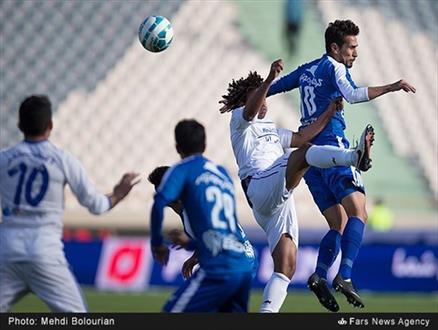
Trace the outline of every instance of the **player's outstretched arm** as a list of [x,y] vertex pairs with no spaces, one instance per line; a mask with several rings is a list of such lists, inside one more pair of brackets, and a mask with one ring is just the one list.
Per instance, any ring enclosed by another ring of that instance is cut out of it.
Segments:
[[111,202],[111,207],[109,208],[113,208],[116,205],[127,196],[133,187],[141,181],[138,179],[139,173],[137,173],[129,172],[124,174],[118,184],[115,185],[112,193],[108,194],[107,195]]
[[272,82],[282,71],[284,66],[283,61],[280,59],[275,61],[271,64],[271,68],[269,73],[267,77],[263,82],[247,100],[245,106],[244,113],[243,111],[243,116],[245,120],[250,121],[257,115],[265,101],[267,93]]
[[330,103],[326,110],[320,115],[316,121],[309,125],[303,128],[297,132],[293,132],[291,143],[291,147],[298,148],[305,144],[310,142],[313,138],[321,132],[330,120],[335,113],[343,108],[343,98],[337,98]]
[[406,81],[402,79],[398,81],[387,85],[375,87],[368,87],[368,94],[369,100],[371,100],[387,93],[402,90],[408,93],[410,92],[414,93],[416,92],[416,88]]

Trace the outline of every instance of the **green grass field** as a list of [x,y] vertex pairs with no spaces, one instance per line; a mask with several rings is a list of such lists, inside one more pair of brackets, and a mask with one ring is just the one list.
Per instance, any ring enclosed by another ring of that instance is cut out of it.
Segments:
[[[137,294],[100,292],[92,289],[86,288],[84,291],[89,307],[89,312],[159,312],[162,306],[171,293],[171,289],[151,289],[146,292]],[[348,304],[343,296],[338,294],[336,296],[342,312],[438,312],[438,294],[407,294],[403,293],[393,294],[362,293],[366,306],[364,309],[359,310],[354,308]],[[288,296],[280,312],[325,312],[326,310],[319,304],[314,296],[311,292],[304,290],[289,291]],[[14,312],[47,312],[50,310],[35,295],[28,295],[17,303],[12,310]],[[257,312],[259,306],[262,298],[262,290],[253,290],[250,299],[250,312]]]

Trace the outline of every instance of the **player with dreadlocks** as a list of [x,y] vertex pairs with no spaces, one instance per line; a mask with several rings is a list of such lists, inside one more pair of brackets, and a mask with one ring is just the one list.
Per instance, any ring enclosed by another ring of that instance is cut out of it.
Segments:
[[[286,298],[288,286],[295,270],[298,241],[298,225],[292,191],[298,184],[309,166],[324,168],[339,166],[354,166],[365,169],[370,160],[370,151],[373,137],[371,133],[363,134],[357,148],[352,150],[342,149],[332,146],[320,146],[312,145],[308,142],[321,132],[330,119],[342,105],[342,98],[332,101],[325,112],[313,123],[297,132],[286,129],[277,128],[272,120],[266,118],[267,111],[266,96],[270,85],[283,69],[282,59],[272,63],[268,77],[264,80],[255,72],[250,72],[247,78],[232,81],[229,85],[227,94],[223,95],[221,113],[232,111],[230,126],[230,134],[234,153],[239,169],[238,173],[249,204],[258,223],[266,233],[274,265],[274,271],[265,288],[260,312],[278,312]],[[291,153],[290,148],[298,148]]]

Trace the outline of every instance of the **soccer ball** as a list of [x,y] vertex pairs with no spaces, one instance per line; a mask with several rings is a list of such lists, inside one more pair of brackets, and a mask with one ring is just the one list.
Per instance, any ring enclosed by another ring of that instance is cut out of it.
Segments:
[[162,16],[148,16],[143,22],[140,26],[138,33],[140,42],[145,49],[152,52],[160,52],[168,48],[173,39],[173,29],[172,25],[169,20]]

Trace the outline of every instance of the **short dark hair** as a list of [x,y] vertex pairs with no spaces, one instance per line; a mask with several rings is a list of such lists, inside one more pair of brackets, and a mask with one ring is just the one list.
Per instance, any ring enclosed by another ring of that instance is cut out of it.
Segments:
[[169,168],[169,166],[161,166],[157,167],[150,173],[148,177],[148,181],[154,185],[155,189],[157,189],[160,184],[165,173]]
[[197,153],[203,153],[205,149],[206,143],[206,136],[204,126],[195,120],[193,119],[188,119],[182,120],[175,126],[174,134],[175,132],[175,139],[179,153],[183,153],[185,155],[189,155]]
[[25,99],[21,104],[19,110],[19,127],[23,134],[27,136],[37,136],[43,134],[47,129],[52,118],[52,114],[51,103],[49,99],[46,95],[31,95]]
[[329,24],[325,32],[325,42],[326,52],[330,54],[331,50],[330,45],[335,42],[341,48],[345,41],[344,38],[347,36],[357,36],[359,33],[359,27],[354,23],[350,20],[337,20]]

